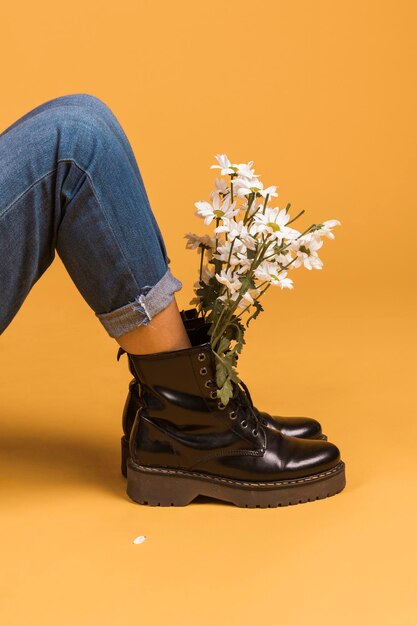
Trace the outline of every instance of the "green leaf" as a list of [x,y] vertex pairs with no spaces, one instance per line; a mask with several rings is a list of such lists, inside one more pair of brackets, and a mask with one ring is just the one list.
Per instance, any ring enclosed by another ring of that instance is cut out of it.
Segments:
[[233,380],[237,385],[240,381],[240,379],[235,369],[232,369],[230,373],[230,380]]
[[252,319],[256,319],[260,312],[264,310],[261,303],[257,300],[255,300],[253,305],[251,306],[254,306],[256,310],[254,312],[246,321],[246,327],[248,327],[249,323]]
[[230,339],[224,336],[222,336],[219,343],[218,350],[217,350],[219,354],[226,352],[227,348],[228,348],[230,343]]
[[229,379],[226,379],[226,380],[223,385],[219,391],[219,395],[221,402],[225,405],[227,405],[229,400],[232,396],[233,395],[233,391],[231,383]]
[[228,369],[224,364],[224,363],[218,360],[216,363],[216,382],[218,387],[222,387],[224,384],[228,376]]
[[240,289],[240,294],[244,293],[249,289],[251,289],[255,288],[255,284],[253,278],[246,276],[242,276],[244,277],[239,277],[240,283],[241,281],[242,286]]

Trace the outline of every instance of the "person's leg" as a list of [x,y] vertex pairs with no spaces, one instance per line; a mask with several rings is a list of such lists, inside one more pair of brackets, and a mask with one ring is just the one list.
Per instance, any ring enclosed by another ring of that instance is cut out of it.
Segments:
[[135,157],[123,129],[108,106],[97,97],[86,94],[74,94],[56,98],[40,105],[19,119],[0,134],[0,335],[18,311],[30,289],[52,262],[57,251],[75,284],[106,330],[123,348],[138,353],[145,353],[189,347],[190,343],[179,313],[174,294],[183,285],[169,270],[169,259],[161,232],[151,209]]
[[147,325],[142,325],[116,339],[120,346],[127,352],[137,354],[145,354],[166,351],[171,351],[191,347],[191,343],[181,318],[175,298],[172,302],[162,311],[155,316]]

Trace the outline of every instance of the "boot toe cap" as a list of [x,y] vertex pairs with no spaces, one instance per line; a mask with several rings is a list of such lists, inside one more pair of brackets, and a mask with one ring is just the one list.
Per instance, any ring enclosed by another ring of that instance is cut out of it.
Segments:
[[293,436],[301,438],[318,438],[322,433],[321,425],[318,421],[312,418],[304,417],[292,417],[286,419],[281,428],[281,432],[289,436]]
[[287,466],[288,470],[293,471],[298,474],[306,475],[320,473],[335,467],[341,460],[341,456],[339,448],[334,444],[330,442],[321,440],[305,440],[302,447],[297,446],[297,453],[292,455]]
[[264,423],[269,429],[277,432],[278,431],[287,436],[303,438],[320,438],[322,434],[321,424],[315,419],[307,417],[294,417],[272,416],[266,412],[259,411],[260,414]]

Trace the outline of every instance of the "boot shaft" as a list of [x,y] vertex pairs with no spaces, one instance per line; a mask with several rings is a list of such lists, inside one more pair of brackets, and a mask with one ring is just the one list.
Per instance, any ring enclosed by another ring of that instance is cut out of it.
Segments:
[[[140,399],[143,408],[142,415],[150,417],[155,421],[165,421],[174,424],[179,428],[191,427],[196,432],[229,429],[230,423],[236,421],[232,428],[244,439],[252,443],[258,443],[256,436],[246,430],[249,422],[257,422],[257,418],[249,406],[242,405],[238,399],[239,391],[237,386],[233,383],[235,391],[234,395],[225,406],[217,395],[218,388],[216,382],[215,356],[209,341],[188,348],[166,352],[138,355],[128,353],[131,369],[140,386]],[[197,341],[197,335],[193,335],[193,341]],[[239,413],[241,420],[237,419]]]
[[249,407],[238,402],[237,394],[225,406],[218,397],[215,379],[215,357],[209,341],[186,349],[142,355],[128,354],[135,377],[140,383],[140,394],[141,408],[137,413],[130,440],[130,455],[141,463],[190,467],[205,457],[236,454],[260,453],[264,444],[264,434],[256,416]]

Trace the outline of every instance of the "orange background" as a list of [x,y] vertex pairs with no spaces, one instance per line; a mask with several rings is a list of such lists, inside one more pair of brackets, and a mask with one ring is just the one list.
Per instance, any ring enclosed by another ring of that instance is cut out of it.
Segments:
[[[287,1],[135,2],[38,2],[2,6],[1,130],[41,102],[60,95],[84,92],[100,97],[113,109],[130,139],[171,258],[171,268],[185,287],[176,295],[179,308],[188,308],[198,268],[197,253],[185,249],[185,231],[203,232],[203,222],[194,215],[194,201],[208,199],[216,171],[210,169],[215,154],[226,152],[233,162],[253,161],[265,185],[278,184],[278,206],[292,202],[292,212],[307,209],[297,227],[326,219],[340,219],[335,241],[325,240],[322,271],[293,270],[294,291],[267,290],[264,313],[248,328],[239,371],[259,408],[275,414],[317,416],[329,438],[340,446],[347,466],[347,487],[341,494],[324,501],[276,510],[245,510],[212,502],[167,510],[136,505],[127,498],[119,467],[120,418],[130,376],[125,358],[116,363],[117,342],[109,338],[70,279],[58,257],[34,288],[0,340],[1,518],[0,614],[7,626],[119,624],[228,625],[279,623],[286,626],[350,624],[407,625],[416,623],[415,315],[416,143],[416,10],[414,1]],[[132,540],[143,533],[148,540],[133,546]]]

